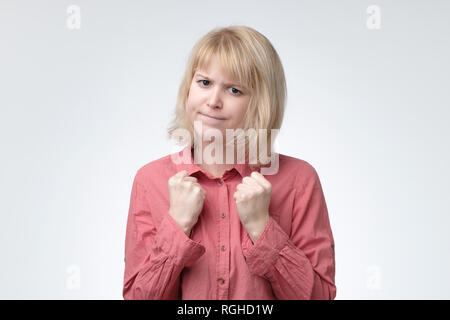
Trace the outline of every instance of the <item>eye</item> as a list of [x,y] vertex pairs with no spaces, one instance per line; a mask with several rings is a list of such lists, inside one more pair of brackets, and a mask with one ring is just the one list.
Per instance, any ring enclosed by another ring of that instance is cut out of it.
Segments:
[[[209,82],[209,80],[200,80],[196,82],[200,83],[201,86],[206,85],[206,86],[210,83]],[[208,83],[208,84],[203,83],[206,82]]]
[[[237,96],[242,94],[243,93],[239,90],[233,87],[231,87],[233,94]],[[234,90],[236,91],[233,91]]]
[[[209,80],[202,79],[197,81],[201,87],[205,87],[209,85],[210,84],[210,80]],[[239,96],[243,94],[241,91],[233,87],[229,87],[232,89],[232,94],[235,96]]]

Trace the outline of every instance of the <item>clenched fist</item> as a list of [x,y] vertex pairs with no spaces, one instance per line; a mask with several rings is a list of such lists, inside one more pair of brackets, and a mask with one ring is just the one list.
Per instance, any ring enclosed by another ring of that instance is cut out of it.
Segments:
[[206,192],[197,181],[195,177],[186,176],[188,171],[184,170],[177,173],[168,179],[168,184],[170,200],[170,206],[169,213],[181,228],[185,234],[189,237],[192,229],[198,220],[198,217],[203,207],[204,200],[206,196]]
[[237,185],[236,191],[233,196],[235,200],[241,222],[247,231],[253,242],[255,242],[265,228],[269,220],[269,207],[271,196],[271,192],[272,188],[271,183],[260,173],[255,171],[248,177],[244,177],[241,184]]

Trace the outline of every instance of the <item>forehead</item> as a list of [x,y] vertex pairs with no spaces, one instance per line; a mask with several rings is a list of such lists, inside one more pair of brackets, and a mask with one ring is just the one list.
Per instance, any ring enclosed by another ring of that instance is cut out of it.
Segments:
[[227,55],[223,55],[215,53],[207,54],[200,56],[196,62],[196,66],[194,70],[193,79],[195,76],[198,80],[198,75],[199,73],[211,80],[222,83],[227,86],[234,86],[238,87],[242,90],[247,90],[250,94],[253,90],[253,80],[250,75],[253,74],[243,63],[240,59]]
[[226,81],[233,81],[237,79],[233,75],[232,70],[228,70],[228,68],[222,64],[213,56],[208,59],[209,60],[200,61],[197,68],[195,70],[195,74],[199,73],[206,76],[213,77],[219,77]]

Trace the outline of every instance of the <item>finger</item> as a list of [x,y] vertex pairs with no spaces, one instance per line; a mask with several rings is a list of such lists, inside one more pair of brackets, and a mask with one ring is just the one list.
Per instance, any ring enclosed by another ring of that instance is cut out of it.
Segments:
[[244,199],[247,194],[247,192],[242,190],[238,191],[236,191],[233,196],[235,201],[239,201]]
[[178,172],[177,171],[176,176],[184,176],[188,174],[187,170],[182,170]]
[[206,195],[206,191],[199,183],[195,183],[193,184],[199,188],[201,193],[204,195]]
[[245,195],[250,194],[252,193],[252,189],[250,189],[247,187],[242,187],[238,189],[235,192],[235,193],[237,196],[241,196]]
[[186,176],[182,178],[184,179],[182,180],[188,181],[197,182],[197,178],[196,177]]
[[169,178],[168,181],[169,186],[172,185],[177,184],[182,180],[185,175],[187,175],[187,171],[185,170],[183,170],[178,172]]
[[197,188],[199,193],[203,196],[207,195],[206,194],[205,190],[202,188],[200,187],[202,186],[198,186],[198,188]]
[[266,189],[271,189],[271,185],[269,181],[260,173],[256,171],[253,171],[250,176],[255,179],[255,181],[259,183],[260,185]]
[[200,183],[196,182],[192,182],[192,184],[198,187],[202,190],[205,191],[205,190]]
[[244,183],[248,188],[249,189],[259,193],[265,192],[265,190],[263,186],[253,178],[251,177],[244,177],[243,181]]
[[176,180],[180,180],[187,176],[188,174],[187,170],[183,170],[178,172],[174,175],[174,177]]
[[244,190],[248,189],[249,186],[245,184],[238,184],[236,188],[236,190]]
[[179,182],[189,188],[197,187],[201,189],[203,189],[201,185],[197,182],[190,180],[185,180],[188,178],[184,178]]
[[255,180],[254,178],[250,177],[244,177],[243,179],[243,183],[248,185],[250,186],[257,187],[257,188],[261,187],[260,183]]

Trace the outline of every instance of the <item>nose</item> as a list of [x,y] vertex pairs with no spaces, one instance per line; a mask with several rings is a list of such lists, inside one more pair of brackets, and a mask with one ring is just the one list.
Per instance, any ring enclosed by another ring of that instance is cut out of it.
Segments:
[[210,94],[208,98],[207,105],[209,107],[214,108],[212,109],[222,108],[222,102],[220,96],[220,88],[216,88],[210,91]]

